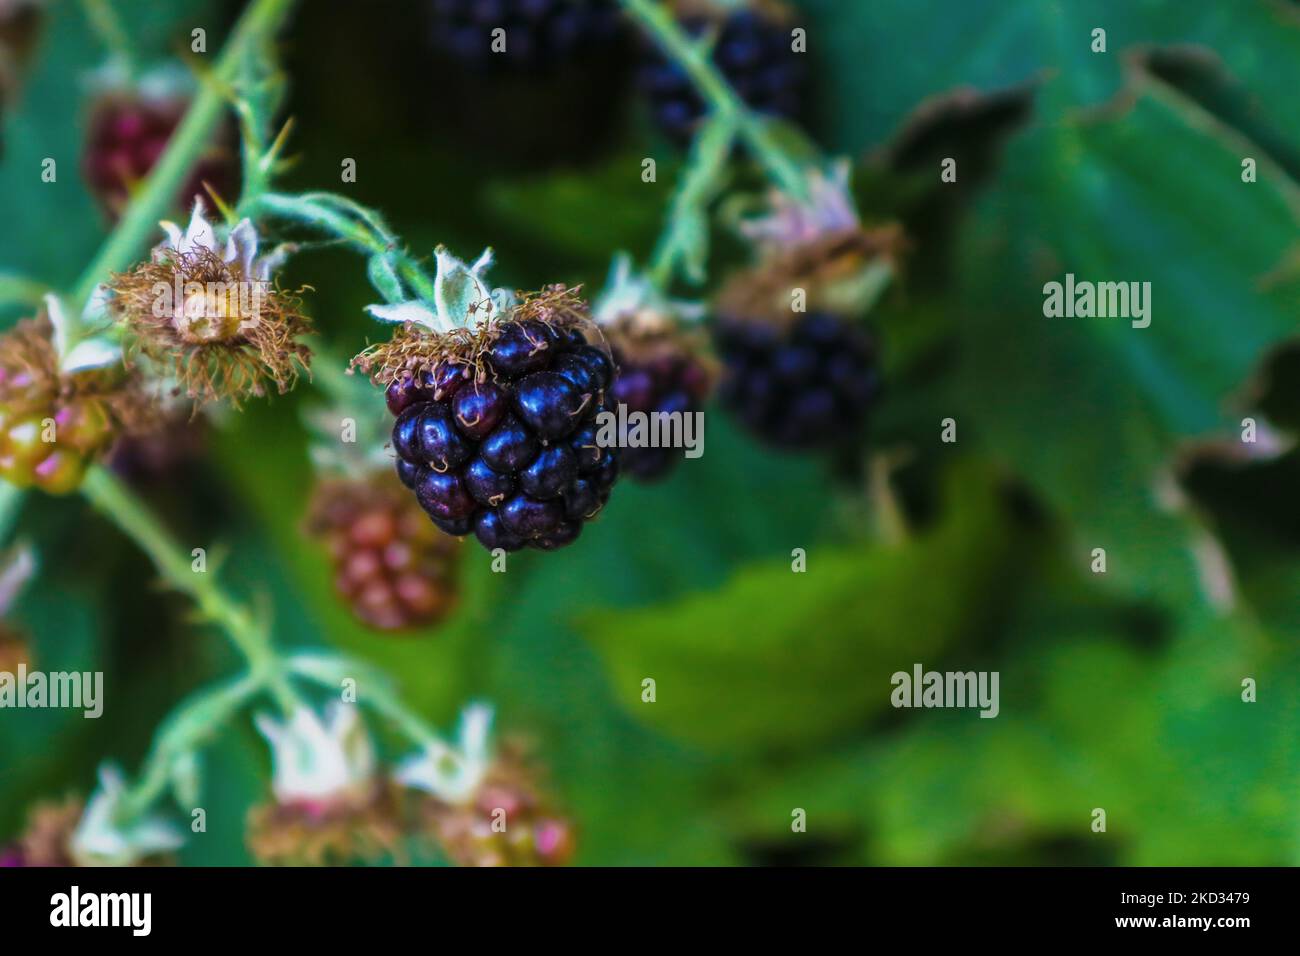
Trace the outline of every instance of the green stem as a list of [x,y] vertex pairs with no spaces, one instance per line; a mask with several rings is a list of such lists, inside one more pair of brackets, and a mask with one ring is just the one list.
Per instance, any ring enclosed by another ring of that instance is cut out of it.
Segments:
[[292,656],[285,661],[287,671],[337,693],[342,676],[351,676],[364,681],[364,688],[357,699],[388,719],[409,740],[419,748],[437,755],[453,754],[456,750],[442,738],[432,726],[404,705],[384,677],[362,662],[334,654],[307,653]]
[[127,486],[101,465],[95,465],[88,473],[82,485],[83,495],[147,553],[164,579],[174,588],[194,599],[203,615],[221,628],[248,663],[252,674],[266,681],[281,707],[289,714],[302,703],[282,673],[278,655],[270,643],[265,627],[245,608],[224,592],[211,572],[193,570],[190,554],[179,544]]
[[695,138],[688,159],[687,169],[681,177],[671,202],[666,227],[657,245],[649,267],[650,280],[661,290],[667,290],[679,265],[687,280],[698,285],[704,282],[709,243],[709,207],[723,187],[736,129],[730,117],[719,114],[711,117]]
[[166,719],[156,732],[154,742],[135,783],[123,798],[119,808],[119,822],[125,822],[146,812],[171,784],[175,761],[199,746],[239,711],[248,701],[265,687],[265,678],[246,673],[240,677],[199,692],[178,706]]
[[[303,223],[342,239],[364,255],[387,259],[416,298],[433,301],[434,288],[432,280],[414,259],[400,248],[399,240],[389,229],[378,214],[348,199],[327,193],[307,193],[294,196],[264,192],[241,206],[241,212],[251,217],[271,216]],[[396,301],[392,295],[385,295],[391,301]]]
[[82,5],[93,28],[111,54],[121,60],[129,74],[133,69],[135,59],[128,33],[116,11],[108,0],[82,0]]
[[0,479],[0,546],[4,545],[21,511],[26,496],[26,492],[7,481]]
[[0,274],[0,306],[13,305],[28,307],[39,307],[42,303],[44,295],[51,290],[39,281],[23,276],[11,274]]
[[226,87],[232,79],[245,49],[274,34],[285,21],[295,0],[254,0],[237,24],[232,37],[220,55],[209,81],[204,84],[144,185],[94,260],[83,273],[77,284],[72,312],[77,315],[96,286],[112,273],[127,268],[158,229],[158,222],[170,209],[196,159],[204,149],[220,119],[226,102]]
[[619,0],[623,7],[687,73],[701,96],[716,113],[733,118],[738,132],[775,184],[784,191],[800,199],[808,197],[807,181],[801,165],[790,157],[775,140],[767,123],[746,106],[708,55],[704,44],[692,39],[680,26],[667,6],[648,0]]

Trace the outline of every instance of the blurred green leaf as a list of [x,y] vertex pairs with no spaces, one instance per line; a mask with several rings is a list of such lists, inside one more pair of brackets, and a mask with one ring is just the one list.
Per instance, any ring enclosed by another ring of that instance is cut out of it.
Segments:
[[[585,631],[603,655],[619,702],[651,725],[706,747],[784,747],[808,742],[857,724],[886,707],[890,674],[936,658],[955,641],[987,624],[999,610],[998,588],[1011,590],[1015,576],[1015,539],[991,476],[959,468],[951,479],[944,521],[936,528],[898,546],[874,544],[806,548],[808,573],[794,573],[789,558],[742,568],[723,588],[640,610],[591,613],[583,617]],[[639,692],[644,678],[656,681],[656,702],[643,704]]]

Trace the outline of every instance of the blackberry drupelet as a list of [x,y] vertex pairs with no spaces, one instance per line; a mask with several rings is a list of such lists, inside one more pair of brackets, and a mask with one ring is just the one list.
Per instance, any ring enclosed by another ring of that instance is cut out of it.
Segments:
[[787,329],[739,318],[720,318],[717,327],[717,340],[724,367],[719,393],[722,402],[752,433],[778,446],[793,449],[817,449],[855,442],[881,389],[875,342],[866,329],[828,312],[814,312],[804,315]]
[[[712,54],[716,66],[746,104],[759,113],[794,120],[801,112],[805,79],[803,55],[792,50],[790,30],[777,14],[745,8],[712,15],[687,9],[679,17],[683,29],[697,37],[712,27],[718,32]],[[687,143],[707,109],[686,72],[676,62],[666,58],[658,48],[648,49],[637,79],[649,101],[655,122],[674,142]]]
[[[587,48],[613,39],[619,28],[619,12],[615,0],[431,0],[433,40],[436,46],[463,62],[477,69],[528,72],[544,72]],[[505,50],[494,50],[494,41],[504,42]]]
[[437,526],[450,535],[474,534],[486,548],[555,550],[574,541],[585,523],[604,506],[619,472],[618,449],[598,447],[592,423],[605,406],[605,391],[614,375],[610,359],[599,349],[588,344],[577,327],[563,327],[535,317],[497,322],[476,365],[460,357],[444,358],[419,377],[407,374],[388,385],[387,403],[397,417],[392,434],[398,474]]

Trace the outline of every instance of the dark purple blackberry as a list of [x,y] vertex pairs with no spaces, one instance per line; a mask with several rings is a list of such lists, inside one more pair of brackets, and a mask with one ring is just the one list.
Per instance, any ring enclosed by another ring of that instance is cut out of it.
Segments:
[[[711,376],[703,364],[687,352],[664,352],[638,361],[628,358],[616,347],[615,358],[620,370],[610,391],[610,405],[616,409],[623,404],[628,412],[692,414],[699,411],[709,391]],[[640,481],[653,481],[665,477],[683,456],[681,448],[663,447],[628,447],[620,448],[620,467],[623,472]]]
[[392,434],[399,476],[437,526],[451,535],[474,533],[486,548],[516,550],[527,545],[550,551],[576,540],[583,523],[602,508],[618,475],[617,450],[596,446],[594,420],[605,407],[605,393],[614,372],[608,357],[570,329],[558,330],[537,319],[526,319],[505,324],[482,355],[482,375],[472,375],[470,367],[441,362],[431,374],[397,380],[386,390],[389,409],[397,415]]
[[[619,12],[615,0],[431,0],[433,42],[438,48],[475,69],[502,71],[542,72],[614,37],[619,29]],[[504,40],[505,51],[494,51],[494,40]],[[493,34],[499,28],[505,34]]]
[[[747,105],[761,114],[795,120],[801,111],[805,75],[803,54],[794,52],[789,28],[754,11],[739,9],[720,19],[696,16],[682,17],[680,26],[696,37],[715,25],[718,39],[712,53],[717,67]],[[670,138],[679,143],[688,143],[707,109],[686,72],[674,61],[667,59],[657,47],[647,49],[646,58],[638,72],[638,83],[648,97],[655,122]]]
[[716,334],[724,369],[719,391],[721,402],[755,434],[780,447],[803,449],[826,448],[855,441],[881,388],[874,340],[862,327],[826,312],[807,313],[784,334],[760,322],[720,318]]

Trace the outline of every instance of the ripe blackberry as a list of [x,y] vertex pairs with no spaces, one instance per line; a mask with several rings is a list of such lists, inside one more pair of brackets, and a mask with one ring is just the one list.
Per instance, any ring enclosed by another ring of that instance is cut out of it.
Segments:
[[388,405],[397,415],[391,442],[398,456],[397,472],[438,527],[452,536],[473,533],[486,548],[513,551],[528,545],[542,550],[554,550],[576,540],[584,522],[604,507],[618,474],[617,449],[598,447],[592,422],[605,407],[605,393],[614,372],[608,356],[588,343],[578,327],[552,324],[545,318],[527,317],[500,322],[490,328],[478,371],[467,361],[443,359],[429,373],[397,379],[388,386]]
[[[629,412],[643,412],[648,414],[689,415],[699,412],[710,388],[710,376],[705,366],[692,355],[667,353],[644,360],[633,359],[634,354],[616,348],[613,353],[619,372],[611,391],[611,405],[624,404]],[[652,481],[664,478],[683,457],[681,449],[672,447],[627,446],[620,450],[621,468],[630,476],[641,481]]]
[[435,531],[402,487],[387,473],[366,479],[331,479],[318,484],[309,509],[308,530],[325,542],[335,567],[335,587],[359,620],[375,629],[393,631],[430,626],[445,618],[457,602],[457,561],[460,544]]
[[722,402],[750,431],[780,447],[802,449],[825,448],[855,440],[881,388],[875,343],[864,329],[827,311],[805,314],[785,331],[765,323],[734,317],[722,317],[717,324],[717,342],[725,366],[719,392]]
[[[540,73],[572,58],[576,54],[611,40],[619,30],[619,12],[615,0],[431,0],[433,41],[438,48],[474,68]],[[505,42],[504,50],[499,49],[499,42]],[[493,33],[500,28],[505,34]]]
[[808,199],[774,193],[767,214],[744,221],[740,228],[757,252],[757,264],[730,279],[718,295],[716,337],[724,368],[720,399],[751,431],[781,447],[810,449],[853,443],[881,387],[874,339],[857,320],[869,312],[893,279],[905,241],[898,226],[862,227],[848,186],[848,166],[842,163],[807,175]]
[[[94,195],[111,219],[116,219],[128,202],[132,191],[153,169],[188,108],[189,100],[184,97],[149,98],[125,92],[117,92],[104,97],[92,108],[87,143],[82,161],[83,174]],[[226,127],[194,167],[176,199],[177,207],[191,207],[196,198],[212,204],[202,183],[207,182],[220,194],[230,195],[235,187],[238,170],[236,155],[230,144],[230,129]]]
[[[748,9],[717,10],[707,3],[692,0],[676,4],[680,25],[691,35],[699,36],[714,28],[717,38],[712,54],[715,65],[748,106],[765,115],[795,119],[801,111],[805,78],[803,55],[792,50],[790,27],[783,12],[767,4]],[[658,125],[674,142],[687,143],[707,111],[689,76],[677,62],[666,57],[657,47],[648,48],[637,78],[650,103],[652,115]]]

